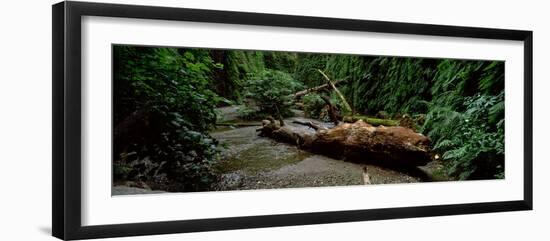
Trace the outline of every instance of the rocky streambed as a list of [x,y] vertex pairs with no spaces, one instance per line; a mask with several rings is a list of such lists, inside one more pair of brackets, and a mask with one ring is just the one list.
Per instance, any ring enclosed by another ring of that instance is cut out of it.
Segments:
[[[365,175],[368,175],[371,184],[410,183],[432,181],[443,181],[447,179],[439,174],[442,165],[435,161],[421,167],[404,169],[389,168],[370,164],[349,162],[311,153],[300,149],[293,145],[279,142],[267,137],[259,137],[256,129],[260,127],[258,122],[245,122],[236,119],[236,108],[223,108],[224,122],[234,122],[239,124],[221,126],[210,134],[221,143],[220,148],[221,157],[219,162],[215,167],[221,174],[220,181],[213,187],[212,191],[263,189],[307,187],[365,185]],[[129,185],[114,185],[112,195],[145,194],[163,192]],[[328,128],[333,127],[331,123],[325,123],[302,117],[285,118],[285,122],[299,132],[314,132],[312,128],[302,125],[294,124],[293,121],[308,122],[310,121]]]

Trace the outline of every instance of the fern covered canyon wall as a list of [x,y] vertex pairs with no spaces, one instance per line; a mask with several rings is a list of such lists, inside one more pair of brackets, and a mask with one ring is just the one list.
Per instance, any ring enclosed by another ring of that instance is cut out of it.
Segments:
[[[137,190],[179,192],[362,184],[366,174],[373,183],[396,183],[418,181],[449,181],[504,178],[504,62],[494,61],[365,56],[356,55],[186,48],[144,47],[115,45],[113,51],[113,187],[133,187]],[[328,154],[319,149],[338,151],[341,155]],[[327,169],[325,174],[311,174]],[[419,160],[403,160],[415,156]]]

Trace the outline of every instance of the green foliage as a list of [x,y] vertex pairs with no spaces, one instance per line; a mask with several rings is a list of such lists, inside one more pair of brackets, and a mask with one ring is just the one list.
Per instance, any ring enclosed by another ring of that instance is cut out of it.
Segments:
[[503,84],[504,80],[503,71],[504,66],[502,62],[443,60],[438,65],[432,89],[433,99],[429,104],[430,110],[427,115],[423,130],[433,141],[435,150],[443,154],[442,158],[445,162],[449,175],[462,179],[504,178],[504,95]]
[[317,70],[319,69],[324,70],[326,65],[327,60],[330,55],[322,54],[302,53],[297,55],[297,66],[295,71],[293,75],[295,79],[303,83],[308,87],[313,87],[322,84],[326,82],[321,74]]
[[430,99],[430,93],[431,81],[433,77],[437,60],[414,58],[382,57],[377,57],[350,55],[329,55],[303,54],[298,56],[299,64],[295,76],[310,87],[325,83],[324,79],[315,69],[322,69],[333,80],[346,80],[346,84],[342,84],[338,87],[352,107],[355,112],[371,114],[373,115],[381,110],[392,114],[405,113],[425,113],[427,109],[427,103]]
[[304,107],[304,111],[307,117],[314,118],[320,118],[321,112],[323,108],[325,105],[325,103],[319,94],[315,93],[310,93],[305,95],[302,99],[302,100]]
[[212,59],[222,67],[220,68],[213,69],[212,80],[211,82],[214,90],[217,94],[226,98],[229,100],[226,104],[242,102],[242,90],[244,82],[250,75],[254,75],[261,72],[265,68],[263,59],[265,55],[260,51],[243,51],[237,50],[233,51],[217,50],[209,50],[209,53]]
[[266,68],[276,70],[282,71],[288,73],[292,73],[295,71],[297,64],[297,55],[296,53],[288,52],[264,52],[264,60]]
[[424,100],[429,98],[430,81],[433,71],[430,67],[430,60],[414,58],[381,57],[373,58],[368,56],[358,60],[355,56],[341,65],[334,65],[333,69],[339,73],[340,78],[345,78],[345,76],[349,76],[351,84],[342,89],[342,91],[350,101],[356,111],[365,113],[374,114],[380,111],[385,111],[392,114],[405,113],[421,113],[427,110]]
[[[323,121],[329,122],[331,121],[326,102],[322,98],[320,94],[313,92],[314,93],[309,93],[303,96],[302,99],[303,109],[306,117],[319,119]],[[343,110],[344,106],[341,99],[337,95],[333,93],[330,95],[326,95],[327,93],[322,94],[328,96],[330,101],[336,108],[337,115],[341,115],[341,110]]]
[[[382,122],[371,117],[378,113],[387,113],[387,117],[404,115],[422,118],[414,122],[423,123],[421,132],[431,138],[435,150],[441,153],[449,174],[459,179],[504,178],[504,62],[485,61],[412,58],[258,51],[123,47],[114,46],[114,126],[126,123],[134,116],[142,116],[141,121],[148,124],[135,129],[143,134],[141,138],[129,138],[126,142],[115,143],[115,159],[123,160],[117,155],[123,152],[137,152],[132,161],[120,162],[114,173],[118,176],[132,176],[137,166],[147,166],[142,172],[161,173],[182,184],[182,190],[206,190],[216,177],[211,167],[216,160],[216,141],[209,136],[208,132],[216,121],[215,108],[221,104],[236,103],[245,103],[245,107],[240,110],[242,116],[255,119],[271,115],[275,117],[292,115],[290,109],[293,104],[292,94],[307,87],[313,87],[326,83],[325,79],[317,70],[321,70],[333,80],[345,80],[337,86],[353,109],[352,116],[363,116],[372,122]],[[304,110],[309,117],[322,118],[322,110],[325,104],[318,93],[311,93],[303,97]],[[326,94],[330,97],[331,102],[342,110],[342,100],[330,89]],[[135,161],[149,157],[153,163],[147,164]]]
[[[158,164],[155,173],[164,173],[170,178],[179,182],[185,191],[206,190],[215,177],[210,168],[216,157],[215,147],[217,143],[206,133],[216,121],[215,106],[222,98],[218,97],[211,89],[211,70],[223,67],[212,61],[207,50],[193,49],[155,48],[114,46],[114,115],[115,133],[123,131],[130,134],[125,134],[120,141],[115,140],[114,149],[120,151],[114,154],[116,160],[121,152],[135,151],[140,158],[150,157],[152,161]],[[145,113],[146,119],[135,119],[135,113]],[[132,133],[141,133],[141,138],[125,138],[124,136],[132,136]],[[137,122],[141,124],[131,124]]]
[[297,62],[297,54],[288,52],[246,51],[240,50],[228,51],[219,50],[215,51],[211,51],[218,55],[224,55],[218,58],[224,65],[220,78],[217,78],[218,86],[226,91],[222,95],[240,103],[242,101],[243,89],[246,81],[252,77],[257,76],[268,69],[277,70],[288,73],[294,72]]
[[292,94],[296,91],[303,88],[301,84],[292,78],[290,74],[281,71],[273,70],[265,70],[256,76],[252,76],[247,82],[245,88],[245,97],[246,97],[254,101],[261,113],[276,117],[280,115],[284,117],[293,115],[290,110],[293,99]]
[[157,146],[156,151],[159,155],[155,156],[161,160],[166,162],[161,171],[166,173],[176,181],[181,187],[177,189],[183,189],[187,191],[191,191],[208,190],[217,177],[213,168],[217,161],[217,148],[218,142],[206,133],[190,130],[186,128],[176,130],[174,138],[169,138],[171,137],[165,134],[166,142]]
[[502,177],[504,169],[504,120],[500,119],[496,124],[490,120],[496,120],[495,113],[503,111],[503,94],[496,96],[479,95],[464,98],[463,106],[466,110],[463,112],[458,112],[448,108],[435,107],[428,115],[424,128],[428,130],[428,134],[435,143],[434,148],[438,152],[443,153],[442,158],[446,162],[449,175],[456,176],[460,179],[479,179],[495,177]]
[[[422,116],[422,131],[431,138],[438,152],[442,153],[449,174],[460,179],[477,179],[503,176],[503,153],[504,103],[503,99],[504,79],[504,63],[496,61],[477,61],[442,59],[443,60],[414,58],[354,56],[350,55],[307,55],[299,56],[299,61],[305,61],[307,66],[321,68],[334,80],[347,79],[346,83],[338,87],[350,104],[356,113],[373,115],[380,112],[387,112],[393,116],[406,114],[414,116]],[[299,76],[322,79],[313,72],[302,71]],[[339,100],[332,95],[332,101],[338,104]],[[323,83],[318,81],[308,87]]]
[[259,51],[243,51],[237,50],[233,51],[227,51],[228,59],[227,71],[231,80],[242,83],[251,76],[256,75],[260,73],[265,69],[264,56],[263,52]]

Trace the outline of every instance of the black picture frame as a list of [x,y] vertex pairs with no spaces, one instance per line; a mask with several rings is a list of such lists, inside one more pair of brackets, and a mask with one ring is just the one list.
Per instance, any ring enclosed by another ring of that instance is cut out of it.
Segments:
[[[533,111],[532,84],[533,48],[531,31],[497,29],[375,21],[252,13],[128,5],[82,2],[60,2],[52,6],[53,40],[53,88],[53,156],[52,235],[61,239],[81,239],[192,232],[252,228],[374,220],[495,212],[526,210],[532,210],[532,121]],[[294,27],[318,29],[361,31],[387,33],[474,38],[523,41],[524,45],[524,190],[523,199],[498,202],[472,203],[413,207],[358,210],[348,210],[325,212],[255,216],[141,223],[138,219],[136,223],[92,226],[81,226],[81,82],[81,20],[82,16],[93,16],[221,23],[267,26]]]

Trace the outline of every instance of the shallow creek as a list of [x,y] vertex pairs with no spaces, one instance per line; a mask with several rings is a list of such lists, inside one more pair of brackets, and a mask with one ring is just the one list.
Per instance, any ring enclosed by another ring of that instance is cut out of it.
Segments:
[[[363,167],[367,167],[367,173],[372,184],[409,183],[437,180],[443,181],[439,175],[432,175],[441,169],[441,164],[434,161],[425,166],[416,168],[412,170],[396,170],[373,165],[348,162],[310,153],[299,149],[293,145],[277,142],[268,138],[258,136],[256,130],[259,126],[258,122],[238,122],[246,127],[235,128],[230,125],[222,126],[210,134],[220,142],[221,161],[214,167],[221,172],[221,179],[214,187],[212,191],[261,189],[305,187],[364,185],[364,172]],[[121,185],[112,187],[112,195],[144,194],[164,192],[160,190],[153,191],[146,189]],[[309,132],[315,132],[311,128],[301,125],[293,124],[292,120],[311,121],[329,128],[333,125],[329,123],[322,123],[318,121],[301,117],[285,118],[285,124],[290,125],[298,131]],[[236,122],[236,107],[224,108],[225,122]],[[245,126],[254,124],[258,126]]]

